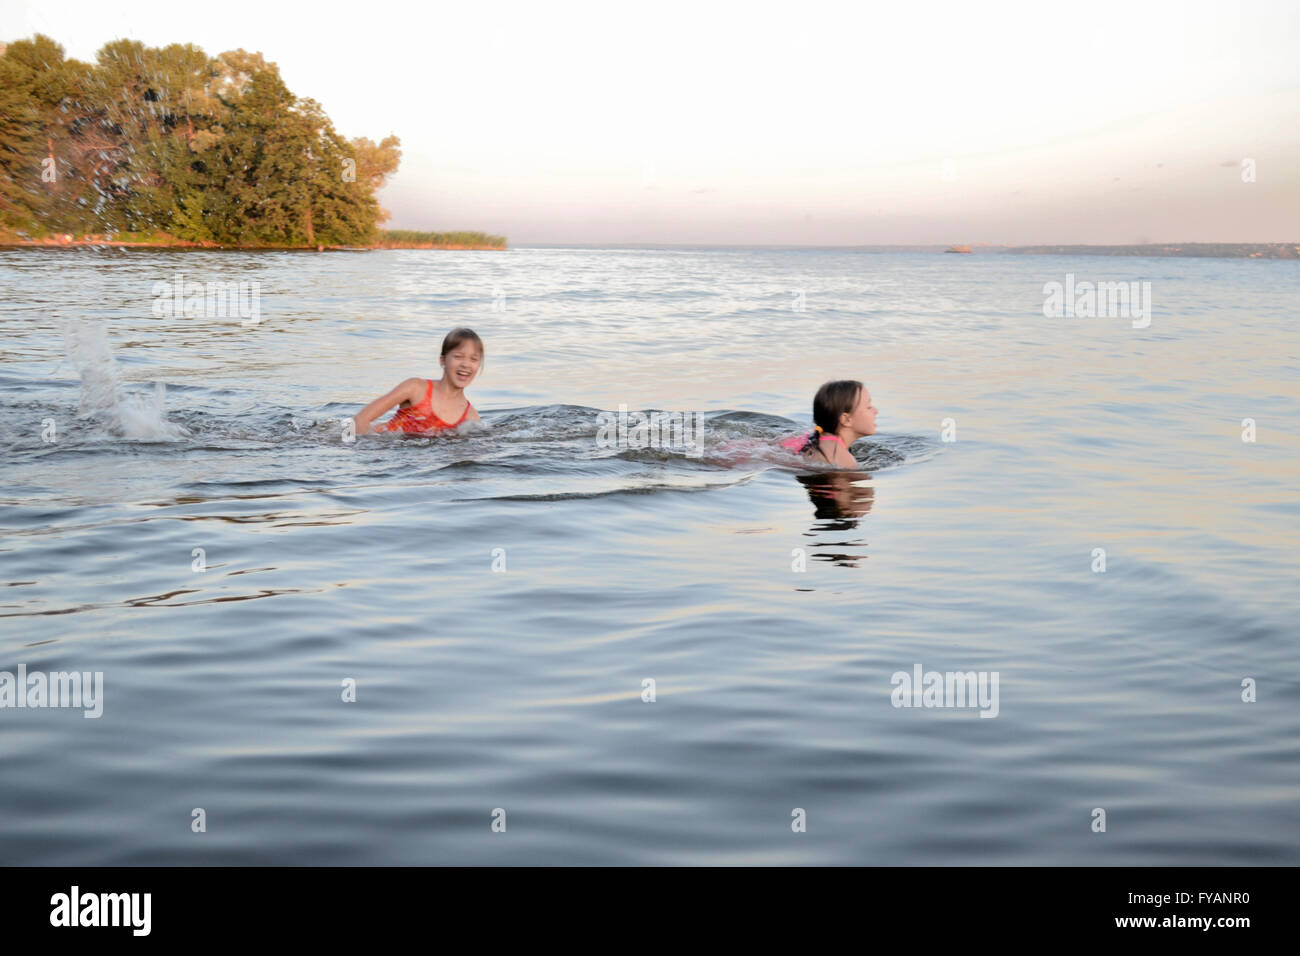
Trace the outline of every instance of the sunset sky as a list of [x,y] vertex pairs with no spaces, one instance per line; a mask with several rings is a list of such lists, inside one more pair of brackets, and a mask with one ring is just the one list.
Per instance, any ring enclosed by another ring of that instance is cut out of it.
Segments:
[[[507,235],[512,243],[747,243],[808,244],[1300,241],[1300,4],[1284,2],[1024,4],[440,3],[409,5],[130,2],[121,4],[0,2],[0,41],[47,33],[71,56],[91,62],[100,45],[123,35],[155,46],[192,41],[211,55],[240,46],[278,64],[290,90],[320,102],[344,136],[401,137],[402,167],[380,196],[397,228],[482,230]],[[1243,182],[1243,160],[1253,160],[1254,182]]]

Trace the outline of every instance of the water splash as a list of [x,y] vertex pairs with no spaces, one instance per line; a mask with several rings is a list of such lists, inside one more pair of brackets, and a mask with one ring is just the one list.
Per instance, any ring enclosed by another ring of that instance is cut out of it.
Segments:
[[[781,446],[780,441],[808,427],[781,416],[735,409],[704,414],[700,451],[670,442],[646,444],[602,441],[602,410],[581,405],[555,404],[484,411],[484,420],[433,436],[390,434],[363,435],[348,443],[340,425],[354,414],[356,406],[330,404],[301,417],[242,393],[217,397],[198,388],[186,394],[205,394],[200,407],[174,409],[175,422],[167,418],[165,386],[156,382],[150,390],[123,381],[103,321],[78,319],[61,322],[66,362],[78,368],[81,383],[78,417],[92,426],[90,437],[163,443],[187,438],[207,452],[278,448],[275,467],[283,467],[287,456],[303,456],[312,475],[320,470],[319,449],[348,447],[361,456],[368,476],[410,475],[412,456],[431,481],[482,482],[492,486],[490,494],[515,494],[512,484],[546,485],[544,494],[651,490],[659,488],[704,488],[744,481],[772,467],[801,472],[834,471],[830,465],[802,458]],[[877,435],[854,447],[860,467],[869,473],[934,455],[934,443],[915,435]],[[351,455],[328,459],[345,481],[356,472]]]
[[111,435],[139,441],[171,441],[189,437],[189,431],[181,425],[168,421],[165,409],[165,384],[156,381],[152,390],[144,394],[126,391],[122,385],[119,366],[108,341],[104,322],[81,319],[64,319],[61,324],[66,359],[76,367],[82,380],[78,405],[78,416],[98,423]]

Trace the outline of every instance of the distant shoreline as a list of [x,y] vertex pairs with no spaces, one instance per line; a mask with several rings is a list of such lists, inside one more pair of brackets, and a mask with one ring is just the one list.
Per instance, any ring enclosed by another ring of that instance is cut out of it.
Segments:
[[1300,259],[1300,244],[1290,243],[1167,243],[1160,244],[1102,245],[1047,245],[1003,247],[1002,251],[1018,254],[1045,254],[1174,257],[1250,258],[1261,259]]
[[[1015,246],[970,243],[964,245],[975,255],[1004,254],[1055,254],[1117,256],[1248,258],[1264,259],[1300,259],[1300,243],[1175,243],[1115,245],[1049,245]],[[954,248],[952,244],[939,245],[895,244],[827,245],[680,243],[523,243],[516,243],[517,248],[571,249],[717,250],[824,251],[854,251],[875,253],[906,252],[943,254]]]
[[[972,254],[1071,255],[1201,258],[1300,259],[1300,243],[1183,243],[1108,245],[1052,245],[1004,246],[985,244],[951,245],[810,245],[613,243],[603,244],[569,243],[526,243],[521,247],[543,249],[680,250],[833,251],[943,253],[959,248]],[[394,249],[431,249],[473,251],[504,251],[507,247],[505,238],[484,236],[485,242],[449,242],[384,239],[369,245],[242,245],[187,241],[173,238],[141,239],[118,239],[96,235],[74,238],[66,235],[34,239],[0,238],[0,249],[34,248],[45,249],[106,248],[112,247],[169,250],[284,251],[364,251]]]

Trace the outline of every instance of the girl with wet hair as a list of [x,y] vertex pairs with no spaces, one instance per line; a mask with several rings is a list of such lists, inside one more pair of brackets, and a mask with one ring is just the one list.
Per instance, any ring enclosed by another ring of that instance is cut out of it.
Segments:
[[818,390],[813,401],[814,430],[806,435],[783,440],[782,446],[802,456],[841,468],[857,469],[859,464],[850,451],[850,446],[860,438],[875,433],[876,410],[871,403],[871,396],[862,382],[854,380],[837,380],[824,383]]
[[[455,429],[466,422],[481,420],[464,391],[479,372],[484,356],[484,347],[481,339],[472,329],[461,327],[452,330],[443,340],[440,358],[443,374],[440,380],[413,378],[407,379],[388,393],[370,403],[354,417],[355,432],[359,435],[375,431],[397,432],[426,435]],[[387,422],[376,427],[372,421],[397,405],[397,413]]]

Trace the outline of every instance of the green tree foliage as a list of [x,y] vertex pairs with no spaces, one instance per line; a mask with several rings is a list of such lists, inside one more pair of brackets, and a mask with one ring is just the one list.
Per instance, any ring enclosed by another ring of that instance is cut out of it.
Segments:
[[65,149],[75,117],[63,106],[75,97],[89,68],[83,63],[64,60],[63,49],[42,34],[31,40],[21,40],[8,45],[0,59],[0,222],[18,229],[40,231],[46,221],[63,218],[80,194],[76,173]]
[[132,40],[115,40],[99,50],[94,66],[64,59],[62,48],[44,35],[10,44],[0,55],[0,224],[18,232],[129,233],[159,232],[186,240],[249,245],[346,245],[372,242],[385,215],[374,195],[400,163],[399,140],[393,135],[376,144],[365,138],[349,141],[338,133],[318,103],[293,95],[275,67],[259,54],[236,50],[211,58],[193,44],[151,48]]

